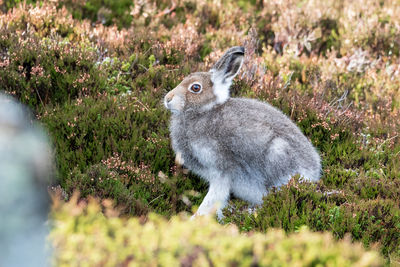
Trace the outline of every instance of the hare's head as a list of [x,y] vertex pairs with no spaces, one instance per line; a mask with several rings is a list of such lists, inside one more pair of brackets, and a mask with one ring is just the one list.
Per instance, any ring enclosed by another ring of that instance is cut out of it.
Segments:
[[237,46],[229,49],[214,65],[209,72],[200,72],[192,73],[181,82],[177,87],[172,90],[165,96],[164,101],[166,108],[176,113],[191,109],[203,111],[210,110],[216,105],[221,104],[227,101],[229,97],[229,88],[232,83],[233,78],[236,76],[240,69],[243,61],[244,52],[244,48]]

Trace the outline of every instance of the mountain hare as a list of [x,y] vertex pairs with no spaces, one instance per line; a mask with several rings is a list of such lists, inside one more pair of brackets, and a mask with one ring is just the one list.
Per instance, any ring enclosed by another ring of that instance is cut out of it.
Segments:
[[253,204],[261,204],[270,187],[274,186],[278,187],[288,182],[293,175],[298,174],[311,181],[316,181],[320,178],[321,166],[319,155],[310,142],[293,122],[279,110],[266,103],[251,99],[229,97],[229,89],[233,79],[238,73],[242,65],[244,54],[244,47],[231,47],[208,72],[198,72],[190,74],[174,89],[165,96],[164,101],[166,108],[172,111],[170,127],[172,146],[177,156],[177,160],[209,183],[209,190],[195,215],[203,215],[212,212],[216,207],[218,217],[222,218],[222,209],[226,206],[231,193],[240,198]]

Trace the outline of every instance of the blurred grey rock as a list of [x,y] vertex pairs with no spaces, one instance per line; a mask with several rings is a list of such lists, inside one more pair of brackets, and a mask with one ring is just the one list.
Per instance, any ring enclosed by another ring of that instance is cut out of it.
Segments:
[[47,137],[27,108],[10,97],[0,93],[0,194],[1,198],[0,205],[0,266],[48,266],[48,249],[45,242],[48,232],[46,223],[49,209],[49,195],[47,190],[52,174],[52,155]]

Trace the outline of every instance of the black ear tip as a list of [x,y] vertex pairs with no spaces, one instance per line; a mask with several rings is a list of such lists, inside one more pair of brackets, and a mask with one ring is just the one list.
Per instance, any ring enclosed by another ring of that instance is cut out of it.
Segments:
[[233,54],[244,55],[245,51],[245,48],[242,46],[234,46],[236,47],[231,47],[227,52],[227,54]]

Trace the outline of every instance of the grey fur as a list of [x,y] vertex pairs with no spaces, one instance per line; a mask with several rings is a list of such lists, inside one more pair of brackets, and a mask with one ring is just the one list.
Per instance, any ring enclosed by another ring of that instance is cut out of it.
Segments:
[[[221,210],[227,203],[230,193],[253,204],[262,204],[262,198],[272,186],[280,186],[287,183],[293,175],[298,174],[311,181],[319,181],[321,170],[320,156],[310,142],[293,122],[279,110],[266,103],[252,99],[240,98],[228,98],[222,103],[211,102],[210,108],[205,109],[186,101],[182,110],[172,114],[170,127],[173,150],[182,157],[185,166],[193,172],[209,182],[210,190],[197,211],[200,215],[209,213],[216,203],[220,203],[217,215],[222,216]],[[232,66],[223,66],[223,64],[238,64],[237,60],[223,60],[229,57],[226,53],[220,61],[217,69],[232,70]],[[195,73],[191,75],[191,79],[197,75],[201,76],[202,81],[209,79],[213,81],[215,67],[208,73]],[[213,82],[212,93],[222,90],[214,87],[219,84]],[[240,61],[244,58],[239,54]]]

